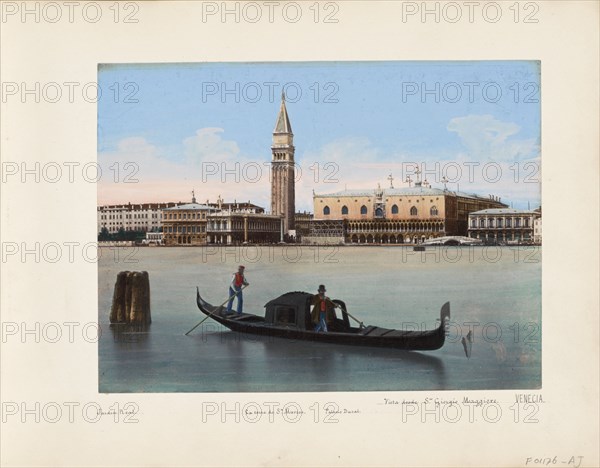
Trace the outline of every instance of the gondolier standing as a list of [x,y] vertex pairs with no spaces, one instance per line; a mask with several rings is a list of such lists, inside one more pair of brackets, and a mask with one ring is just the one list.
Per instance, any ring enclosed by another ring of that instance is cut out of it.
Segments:
[[242,287],[249,285],[245,278],[244,272],[245,268],[243,265],[240,265],[237,272],[233,274],[232,280],[229,287],[229,300],[227,306],[227,313],[231,313],[234,298],[237,297],[237,313],[242,315],[243,303],[243,294]]
[[315,323],[315,331],[321,331],[328,332],[327,323],[332,321],[334,314],[332,310],[338,306],[325,295],[326,290],[324,285],[319,285],[318,290],[318,294],[314,295],[312,299],[312,304],[313,308],[311,312],[311,318],[314,325]]

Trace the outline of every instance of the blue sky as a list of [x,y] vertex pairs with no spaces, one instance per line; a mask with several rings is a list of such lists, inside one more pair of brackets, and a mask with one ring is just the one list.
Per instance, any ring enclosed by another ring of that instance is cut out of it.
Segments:
[[[435,186],[442,186],[441,178],[447,168],[453,181],[448,188],[497,195],[521,208],[540,204],[540,126],[540,65],[534,61],[480,61],[472,62],[332,62],[147,64],[100,65],[98,74],[102,96],[98,103],[98,160],[106,174],[110,165],[134,162],[139,169],[134,176],[138,183],[115,183],[113,176],[101,178],[98,203],[169,201],[187,200],[193,187],[199,199],[249,200],[269,208],[268,163],[271,157],[271,140],[283,86],[287,95],[287,107],[293,129],[297,162],[301,171],[296,185],[298,210],[312,210],[312,189],[319,193],[349,188],[371,188],[389,185],[388,176],[392,172],[396,187],[402,186],[413,162],[429,170],[428,180]],[[463,170],[462,175],[456,172],[457,163]]]

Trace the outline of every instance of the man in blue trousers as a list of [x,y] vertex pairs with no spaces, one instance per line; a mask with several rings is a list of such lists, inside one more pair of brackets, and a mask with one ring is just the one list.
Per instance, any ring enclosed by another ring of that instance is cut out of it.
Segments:
[[242,287],[249,285],[245,278],[244,272],[245,268],[243,265],[240,265],[237,272],[233,274],[232,280],[229,287],[229,299],[227,307],[227,314],[231,313],[234,298],[237,297],[237,315],[242,314],[243,304],[243,296]]

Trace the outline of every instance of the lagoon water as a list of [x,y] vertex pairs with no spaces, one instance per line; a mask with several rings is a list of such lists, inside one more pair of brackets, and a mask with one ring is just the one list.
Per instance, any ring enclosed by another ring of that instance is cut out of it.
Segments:
[[[341,247],[267,246],[226,248],[207,247],[103,249],[98,263],[99,295],[99,323],[103,331],[99,343],[99,390],[103,393],[136,392],[280,392],[505,389],[541,388],[541,247],[428,247],[425,252],[414,252],[411,247],[345,246]],[[349,312],[366,323],[389,328],[434,328],[443,302],[450,301],[452,322],[446,344],[438,351],[418,352],[321,344],[232,333],[209,319],[188,336],[183,334],[204,318],[195,305],[196,285],[207,301],[218,305],[227,298],[227,286],[238,264],[244,264],[250,285],[244,292],[244,311],[263,315],[265,302],[289,290],[315,291],[320,283],[326,284],[329,297],[345,300]],[[109,314],[116,274],[123,270],[147,270],[150,276],[152,325],[147,332],[129,334],[109,327]],[[473,330],[472,355],[468,360],[460,340]]]

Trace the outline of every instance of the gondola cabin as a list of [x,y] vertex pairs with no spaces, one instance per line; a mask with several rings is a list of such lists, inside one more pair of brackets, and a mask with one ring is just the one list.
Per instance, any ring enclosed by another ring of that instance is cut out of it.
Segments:
[[[312,299],[315,295],[305,292],[289,292],[278,297],[268,302],[265,306],[266,310],[265,315],[265,323],[273,326],[294,328],[300,330],[307,330],[311,331],[315,328],[311,319]],[[354,329],[350,326],[349,318],[345,312],[345,305],[343,301],[337,300],[333,300],[334,303],[339,304],[343,308],[334,310],[335,318],[328,326],[331,331],[348,332],[358,332],[358,328]]]

